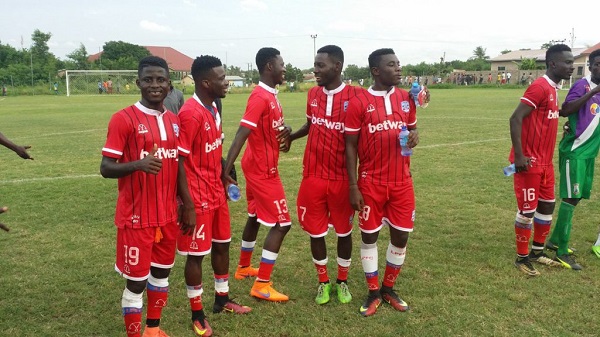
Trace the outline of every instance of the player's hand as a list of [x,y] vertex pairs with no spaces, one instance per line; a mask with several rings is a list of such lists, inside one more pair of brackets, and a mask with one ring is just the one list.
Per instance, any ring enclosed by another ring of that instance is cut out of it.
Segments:
[[140,160],[140,167],[139,169],[147,173],[154,174],[154,175],[158,174],[162,166],[162,161],[155,156],[157,152],[158,148],[157,144],[154,144],[154,146],[147,156]]
[[233,179],[230,175],[223,172],[221,178],[223,184],[225,196],[226,196],[227,200],[229,200],[228,192],[227,191],[227,187],[231,184],[238,185],[237,181]]
[[563,138],[568,134],[569,134],[571,130],[570,123],[571,122],[567,121],[566,122],[563,126]]
[[530,165],[531,167],[531,160],[529,157],[523,156],[516,156],[515,154],[515,159],[514,163],[515,167],[515,172],[521,172],[528,171],[529,167]]
[[183,205],[179,206],[178,210],[179,216],[179,225],[180,229],[184,235],[192,235],[194,231],[196,223],[196,219],[195,208],[193,204],[191,205]]
[[[5,224],[1,223],[0,224],[0,229],[5,231],[8,232],[10,230]],[[5,207],[0,207],[0,215],[8,210],[8,207],[4,206]]]
[[409,148],[413,148],[417,146],[419,142],[419,137],[417,129],[413,129],[415,130],[410,130],[408,137],[408,139],[407,144]]
[[363,197],[357,185],[351,185],[349,188],[350,198],[350,202],[354,210],[359,211],[359,212],[363,210],[364,206],[365,206]]
[[26,150],[30,149],[32,147],[28,145],[24,146],[19,146],[14,150],[21,158],[25,159],[29,159],[33,160],[34,158],[30,156]]

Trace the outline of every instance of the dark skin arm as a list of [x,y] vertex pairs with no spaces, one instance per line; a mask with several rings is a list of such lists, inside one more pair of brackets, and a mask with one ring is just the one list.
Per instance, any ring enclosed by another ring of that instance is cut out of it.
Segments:
[[239,155],[239,154],[252,130],[243,126],[240,126],[230,147],[227,156],[224,169],[222,171],[222,180],[225,189],[229,184],[233,184],[237,185],[237,183],[229,174],[234,165],[235,161]]
[[136,171],[142,171],[147,173],[157,175],[162,166],[162,161],[158,158],[155,157],[158,147],[154,143],[154,148],[147,156],[142,159],[135,161],[124,163],[120,163],[114,158],[103,156],[101,163],[100,170],[101,175],[105,178],[118,178],[126,176]]
[[345,144],[346,162],[348,174],[349,184],[350,202],[354,210],[358,211],[362,211],[365,205],[363,197],[357,185],[357,156],[358,134],[354,135],[345,134]]
[[288,152],[290,148],[291,144],[291,139],[290,137],[292,133],[292,127],[288,125],[284,125],[280,128],[284,127],[281,129],[276,137],[277,140],[280,144],[280,151],[284,152]]
[[522,123],[523,119],[527,116],[533,111],[533,107],[520,102],[510,118],[510,133],[515,157],[514,161],[516,173],[517,172],[527,171],[530,164],[530,158],[525,156],[522,151],[522,143],[521,139],[522,129]]
[[183,204],[179,207],[179,226],[184,235],[192,235],[196,224],[195,206],[188,189],[187,178],[184,166],[185,157],[179,156],[178,167],[178,176],[177,178],[178,194]]
[[414,129],[409,130],[409,132],[407,144],[409,148],[413,148],[417,146],[419,142],[419,137],[417,129],[416,128]]
[[595,95],[600,92],[600,85],[596,85],[596,87],[585,94],[576,100],[568,102],[564,102],[559,112],[559,116],[565,117],[578,112],[581,107],[591,98]]
[[33,160],[33,158],[28,154],[26,150],[32,147],[28,145],[24,146],[21,146],[17,145],[4,136],[1,132],[0,134],[0,145],[2,145],[8,148],[13,151],[22,158],[25,159],[29,159]]

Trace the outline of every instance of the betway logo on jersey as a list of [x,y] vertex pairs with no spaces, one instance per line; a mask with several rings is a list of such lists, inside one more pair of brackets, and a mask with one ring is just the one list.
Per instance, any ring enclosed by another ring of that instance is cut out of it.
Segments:
[[[162,148],[158,148],[155,157],[161,159],[176,159],[178,158],[178,154],[177,149],[167,149],[160,147]],[[140,153],[140,159],[142,159],[148,156],[149,152],[144,150],[143,149]]]
[[406,124],[405,123],[401,121],[393,121],[387,120],[383,122],[378,124],[373,125],[369,123],[368,125],[369,133],[373,133],[378,132],[390,130],[401,129],[401,127]]
[[284,125],[284,119],[282,115],[278,120],[273,120],[272,123],[272,128],[274,129],[278,129],[280,127]]
[[550,110],[548,113],[548,114],[547,118],[550,119],[558,119],[559,117],[559,111],[554,111]]
[[208,153],[215,150],[220,146],[222,145],[222,140],[223,139],[219,138],[212,143],[205,143],[205,152]]
[[327,119],[318,117],[312,115],[311,122],[314,125],[324,126],[329,129],[334,130],[340,131],[342,134],[344,131],[344,123],[340,122],[333,122]]

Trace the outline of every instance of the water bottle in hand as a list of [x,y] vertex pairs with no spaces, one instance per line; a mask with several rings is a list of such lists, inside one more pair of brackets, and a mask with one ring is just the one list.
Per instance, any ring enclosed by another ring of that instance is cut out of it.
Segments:
[[409,132],[407,129],[406,125],[403,125],[400,132],[398,137],[401,148],[401,155],[404,156],[411,156],[412,154],[412,150],[408,145],[408,138]]
[[505,176],[509,176],[513,175],[516,171],[514,163],[508,166],[504,167],[503,170]]
[[241,192],[238,186],[234,184],[229,184],[227,188],[227,193],[230,200],[236,202],[240,200],[241,196]]

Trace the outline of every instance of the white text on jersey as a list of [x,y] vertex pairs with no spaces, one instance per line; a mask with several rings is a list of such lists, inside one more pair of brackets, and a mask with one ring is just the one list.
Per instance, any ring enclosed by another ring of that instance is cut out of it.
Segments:
[[329,129],[334,130],[340,131],[342,134],[344,131],[344,123],[340,122],[333,122],[327,119],[323,118],[317,117],[313,115],[311,119],[311,123],[314,125],[324,126]]
[[406,124],[401,121],[393,121],[387,120],[383,122],[375,125],[369,124],[371,123],[368,124],[369,132],[370,133],[380,132],[385,130],[387,131],[388,130],[401,129],[402,125]]

